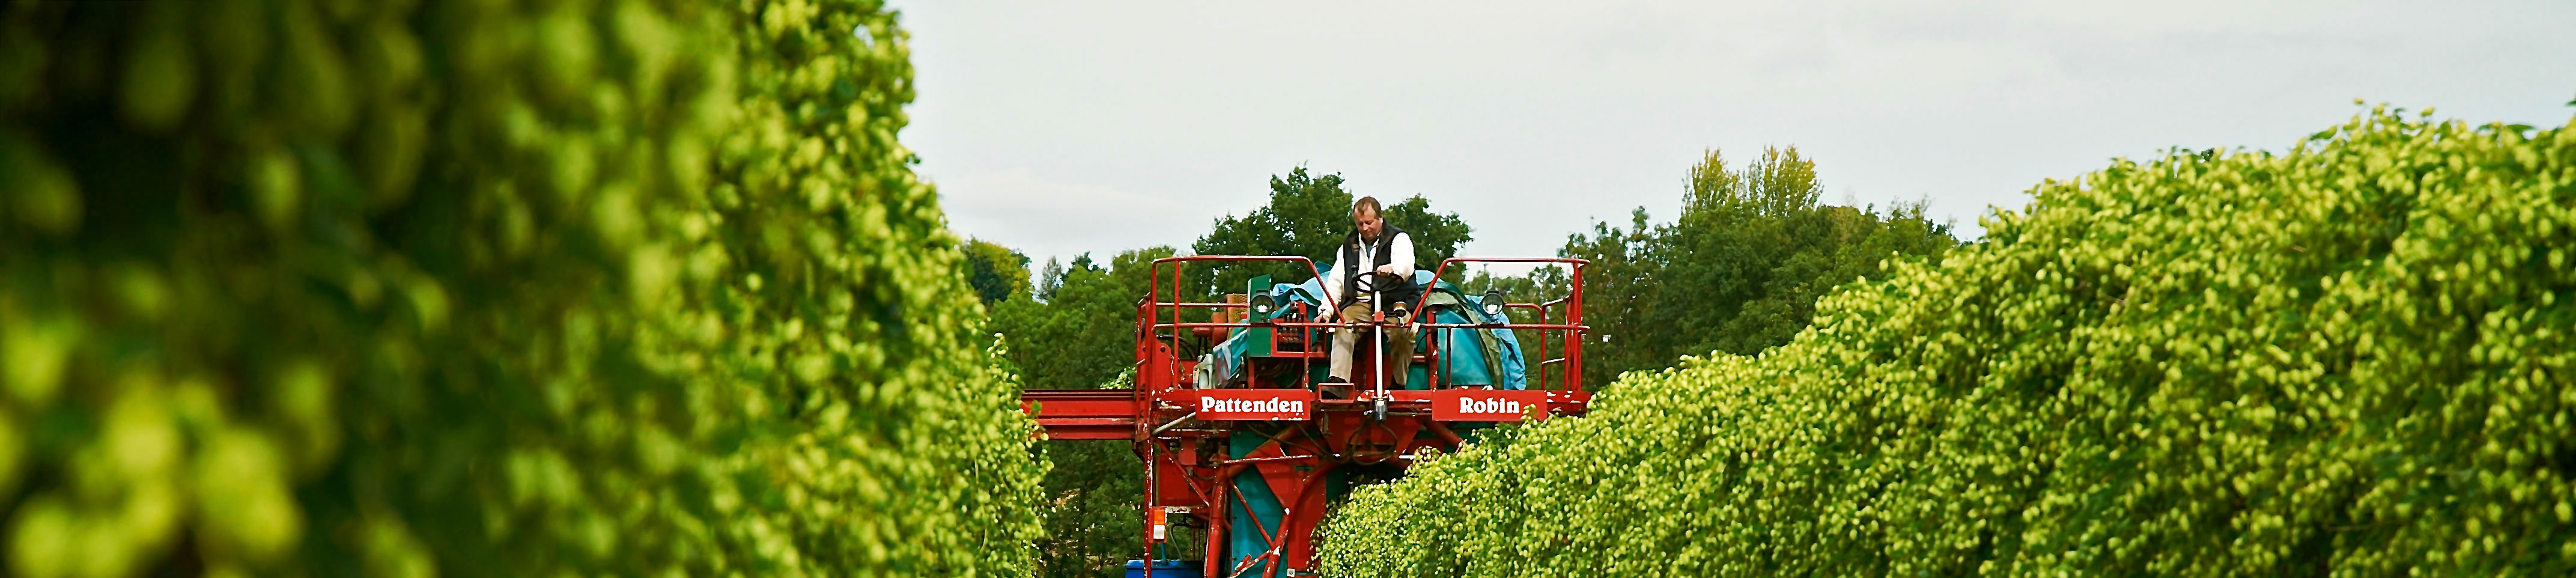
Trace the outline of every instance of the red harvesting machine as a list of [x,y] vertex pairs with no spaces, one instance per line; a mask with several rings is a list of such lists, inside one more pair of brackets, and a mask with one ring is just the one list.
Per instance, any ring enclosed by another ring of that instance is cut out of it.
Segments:
[[[1022,402],[1051,440],[1129,440],[1142,460],[1145,549],[1129,565],[1128,576],[1281,577],[1315,575],[1314,534],[1326,511],[1355,485],[1397,478],[1421,451],[1452,451],[1498,423],[1584,413],[1592,396],[1580,381],[1585,328],[1580,319],[1584,260],[1559,258],[1453,258],[1411,280],[1374,274],[1354,285],[1388,287],[1371,302],[1387,305],[1359,323],[1314,322],[1339,290],[1316,281],[1288,285],[1257,276],[1226,302],[1187,302],[1177,296],[1184,264],[1289,262],[1315,273],[1313,261],[1302,257],[1209,255],[1165,258],[1152,263],[1150,288],[1136,309],[1135,389],[1027,390]],[[1471,296],[1438,276],[1457,263],[1564,264],[1573,270],[1562,296],[1512,304],[1500,290]],[[1358,336],[1349,384],[1325,382],[1334,330]],[[1197,560],[1170,560],[1172,526],[1204,530]],[[1377,336],[1401,330],[1413,334],[1412,347],[1391,353]],[[1540,362],[1525,364],[1520,337],[1533,337]],[[1393,359],[1392,354],[1412,357],[1403,375],[1387,375]],[[1512,322],[1513,309],[1534,323]]]

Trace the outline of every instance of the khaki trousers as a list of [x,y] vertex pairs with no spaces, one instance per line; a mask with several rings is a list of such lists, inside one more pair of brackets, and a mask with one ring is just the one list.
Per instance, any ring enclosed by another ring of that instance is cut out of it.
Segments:
[[[1405,326],[1397,325],[1385,327],[1386,380],[1388,389],[1398,389],[1404,382],[1411,362],[1414,342],[1413,332]],[[1352,382],[1355,388],[1373,385],[1374,375],[1355,378],[1350,374],[1353,370],[1353,351],[1359,346],[1363,337],[1371,328],[1363,328],[1334,330],[1328,375]],[[1369,303],[1354,303],[1339,310],[1342,322],[1365,322],[1372,320],[1374,311]]]

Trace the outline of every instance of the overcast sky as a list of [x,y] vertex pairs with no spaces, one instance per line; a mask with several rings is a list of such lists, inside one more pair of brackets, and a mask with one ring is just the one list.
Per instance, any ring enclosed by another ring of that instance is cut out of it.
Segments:
[[1662,222],[1674,215],[1686,169],[1712,146],[1740,164],[1767,146],[1794,145],[1817,162],[1828,204],[1927,200],[1936,220],[1954,220],[1963,239],[1982,234],[1974,221],[1991,207],[2018,209],[2041,179],[2078,177],[2118,157],[2147,158],[2168,147],[2282,149],[2360,112],[2356,97],[2467,120],[2562,126],[2576,110],[2576,1],[2324,2],[1669,2],[1336,1],[1256,2],[894,0],[910,33],[919,95],[903,140],[921,156],[920,172],[939,187],[954,230],[1046,258],[1159,245],[1186,247],[1218,217],[1261,207],[1269,178],[1298,166],[1343,176],[1352,192],[1393,200],[1420,194],[1476,228],[1462,255],[1546,256],[1597,219],[1621,223],[1640,205]]

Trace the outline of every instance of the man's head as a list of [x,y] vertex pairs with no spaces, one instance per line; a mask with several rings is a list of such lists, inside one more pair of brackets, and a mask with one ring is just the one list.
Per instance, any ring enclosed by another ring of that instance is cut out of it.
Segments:
[[1383,227],[1380,203],[1372,196],[1363,196],[1354,203],[1352,213],[1355,225],[1363,240],[1375,241]]

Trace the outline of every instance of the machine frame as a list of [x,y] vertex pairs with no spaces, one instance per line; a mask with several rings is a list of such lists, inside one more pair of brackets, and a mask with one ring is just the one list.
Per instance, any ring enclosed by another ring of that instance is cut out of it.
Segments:
[[[1050,440],[1131,440],[1144,466],[1144,566],[1157,569],[1156,546],[1165,541],[1174,522],[1206,529],[1202,577],[1211,578],[1311,576],[1314,568],[1313,534],[1328,508],[1327,481],[1338,470],[1400,471],[1424,449],[1454,452],[1466,441],[1454,427],[1585,413],[1592,396],[1582,382],[1582,347],[1588,327],[1581,324],[1583,258],[1449,258],[1434,269],[1434,282],[1456,263],[1562,263],[1572,267],[1567,294],[1546,301],[1505,304],[1507,309],[1536,311],[1537,323],[1409,323],[1429,345],[1412,355],[1430,378],[1424,389],[1391,389],[1379,368],[1385,357],[1355,352],[1353,381],[1346,399],[1324,399],[1313,376],[1329,358],[1331,329],[1379,331],[1418,320],[1410,317],[1347,324],[1310,322],[1313,311],[1279,311],[1277,316],[1233,315],[1250,303],[1188,302],[1178,297],[1184,263],[1293,262],[1320,274],[1310,258],[1286,256],[1200,255],[1163,258],[1152,262],[1148,291],[1137,307],[1134,389],[1026,390],[1022,402]],[[1556,356],[1527,365],[1529,390],[1507,390],[1441,383],[1444,329],[1537,331],[1536,358],[1550,355],[1550,336],[1558,337]],[[1197,360],[1186,359],[1175,347],[1190,340],[1216,344],[1236,333],[1264,330],[1268,343],[1261,356],[1246,359],[1242,388],[1196,383]],[[1237,484],[1259,483],[1282,505],[1276,522],[1265,524]],[[1258,552],[1228,551],[1229,526],[1244,512],[1265,548]],[[1210,321],[1186,321],[1191,311],[1209,311]],[[1260,442],[1248,450],[1230,447],[1252,438]],[[1431,308],[1415,307],[1413,318],[1425,316]],[[1339,302],[1327,286],[1324,302]]]

